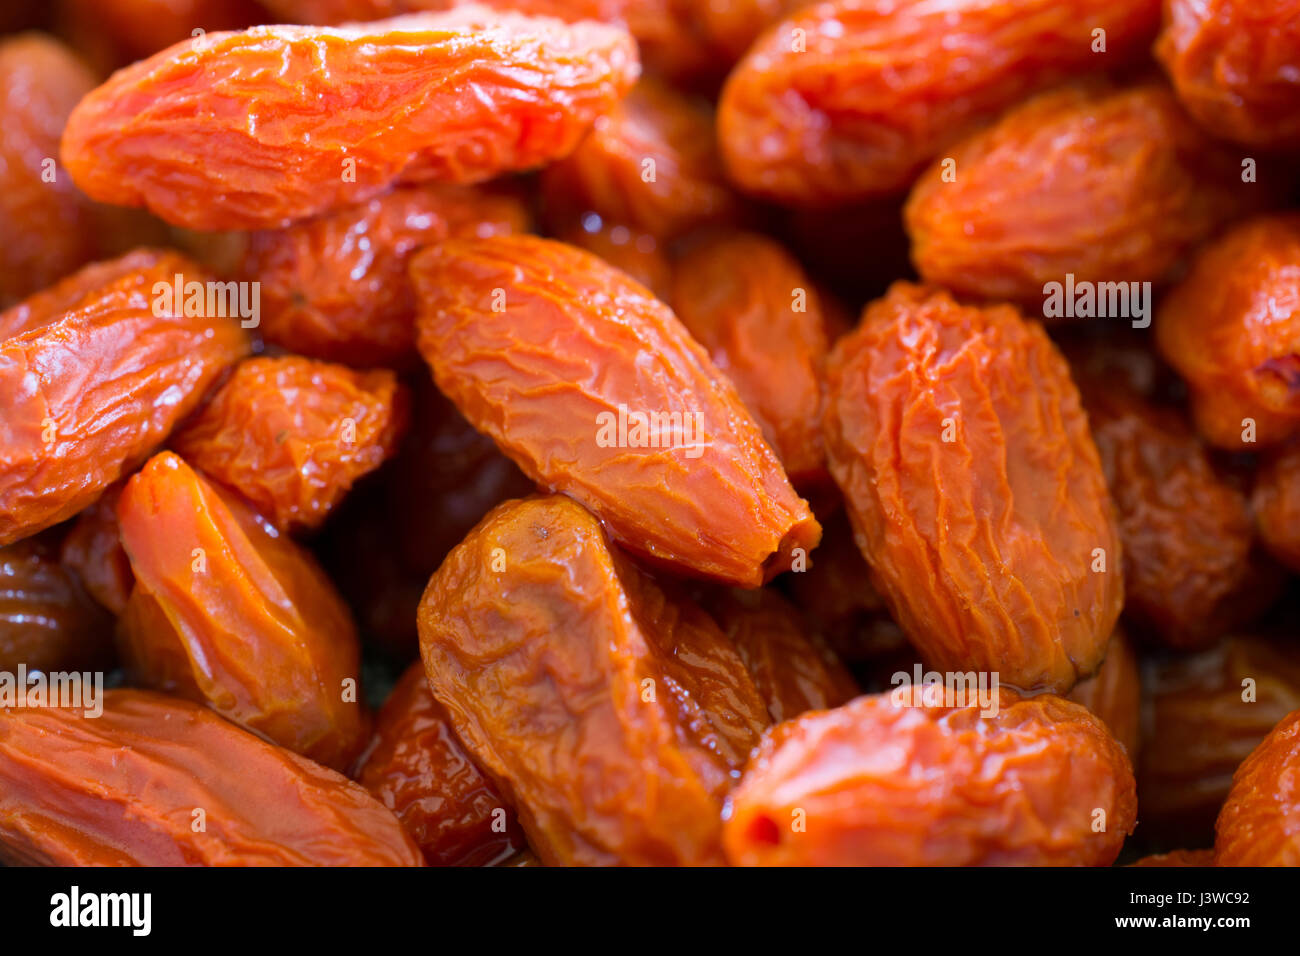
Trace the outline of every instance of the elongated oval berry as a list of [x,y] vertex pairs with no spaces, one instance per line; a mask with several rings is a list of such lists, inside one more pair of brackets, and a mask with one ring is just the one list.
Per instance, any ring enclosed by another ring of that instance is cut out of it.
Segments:
[[1110,321],[1151,322],[1151,297],[1146,297],[1144,317],[1130,293],[1131,283],[1160,283],[1190,250],[1232,217],[1259,207],[1272,190],[1261,183],[1242,183],[1240,153],[1217,144],[1188,118],[1166,86],[1150,83],[1128,88],[1079,84],[1037,96],[1005,114],[997,123],[961,142],[920,177],[904,210],[916,269],[925,280],[961,294],[1015,301],[1045,319],[1074,317],[1075,309],[1055,309],[1045,292],[1049,283],[1120,283],[1127,310]]
[[0,860],[12,864],[68,866],[184,866],[419,866],[420,852],[394,816],[358,784],[239,728],[204,707],[151,692],[113,689],[104,694],[102,715],[86,716],[81,709],[0,709]]
[[719,104],[718,123],[723,160],[734,183],[754,194],[789,204],[822,204],[887,195],[904,190],[931,159],[1015,102],[1070,75],[1126,65],[1143,56],[1159,22],[1159,0],[1020,0],[1016,3],[964,0],[936,3],[929,0],[836,0],[803,9],[762,33],[729,76]]
[[466,7],[439,14],[424,14],[340,27],[265,26],[235,33],[211,33],[188,40],[117,73],[82,101],[69,119],[62,145],[63,161],[76,183],[93,198],[120,205],[144,206],[168,222],[201,230],[270,228],[373,196],[400,179],[472,182],[539,165],[571,152],[597,116],[607,112],[634,83],[639,71],[635,42],[624,29],[588,22],[568,26],[558,20]]
[[292,356],[256,357],[241,363],[211,399],[173,438],[171,448],[210,478],[240,493],[282,532],[317,528],[358,480],[378,468],[394,452],[407,419],[408,401],[394,374],[389,370],[355,371],[344,366]]
[[137,581],[119,631],[121,652],[128,671],[142,684],[206,703],[227,718],[326,765],[340,769],[348,766],[368,740],[368,717],[359,691],[360,649],[350,612],[309,553],[274,529],[234,495],[223,495],[174,454],[164,451],[126,483],[118,504],[121,537]]
[[593,510],[620,544],[678,570],[750,587],[790,567],[794,549],[811,550],[820,538],[820,528],[744,408],[735,389],[671,312],[645,289],[592,254],[555,242],[522,235],[478,240],[450,240],[419,254],[411,263],[420,303],[419,345],[440,388],[474,426],[492,437],[506,454],[543,487],[568,494]]
[[973,703],[957,706],[903,706],[895,693],[864,696],[834,710],[809,713],[768,730],[730,799],[724,839],[728,860],[736,865],[872,865],[885,866],[1056,865],[1110,865],[1136,823],[1137,805],[1130,761],[1099,720],[1080,706],[1050,694],[1024,699],[1008,691],[994,692],[986,708]]
[[943,671],[997,671],[1003,684],[1064,692],[1099,665],[1123,602],[1123,573],[1119,534],[1099,457],[1067,365],[1040,325],[1025,321],[1013,307],[962,307],[946,293],[898,282],[883,299],[869,305],[857,330],[838,342],[828,363],[828,400],[825,429],[831,471],[844,495],[859,546],[896,619],[930,667]]
[[0,544],[14,541],[72,516],[95,501],[104,489],[149,455],[190,412],[221,373],[248,352],[251,345],[236,316],[198,314],[173,298],[178,276],[182,284],[207,282],[210,277],[197,265],[174,253],[140,250],[112,263],[87,267],[88,278],[79,273],[0,316],[0,328],[20,330],[0,346]]
[[719,864],[722,800],[767,721],[766,709],[737,652],[705,612],[685,600],[676,600],[610,545],[596,518],[571,499],[558,495],[508,502],[493,510],[450,555],[430,581],[419,611],[421,652],[431,687],[470,754],[516,808],[530,845],[547,864]]

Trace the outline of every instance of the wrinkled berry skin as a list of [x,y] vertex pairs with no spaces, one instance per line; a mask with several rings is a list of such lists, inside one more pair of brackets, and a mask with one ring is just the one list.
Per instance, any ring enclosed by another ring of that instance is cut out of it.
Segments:
[[281,531],[296,532],[318,528],[358,480],[381,466],[395,451],[408,416],[408,397],[390,370],[355,371],[344,366],[295,356],[256,357],[240,363],[206,405],[172,438],[171,448],[210,478],[240,493]]
[[[808,7],[766,30],[731,73],[721,95],[718,121],[723,160],[732,181],[753,195],[792,205],[819,205],[891,195],[906,189],[924,166],[954,143],[1030,93],[1074,74],[1121,66],[1142,56],[1158,25],[1159,0],[1024,0],[1014,3],[962,0],[939,4],[918,0],[884,4],[871,0],[838,0]],[[1092,29],[1106,30],[1107,54],[1093,53]]]
[[671,595],[611,546],[597,519],[570,498],[554,495],[505,503],[491,512],[448,557],[428,584],[419,612],[421,654],[434,696],[445,707],[460,741],[517,812],[530,846],[547,865],[681,865],[721,863],[721,803],[769,719],[765,705],[733,645],[701,608]]
[[[729,801],[724,841],[729,862],[736,865],[797,866],[870,865],[884,866],[1109,865],[1136,824],[1137,805],[1129,758],[1098,719],[1080,706],[1049,694],[1023,699],[1002,690],[995,716],[981,716],[980,706],[898,706],[889,693],[862,697],[834,710],[809,713],[768,730]],[[1093,831],[1100,810],[1105,812],[1105,830]]]
[[869,305],[858,328],[836,344],[828,363],[825,433],[831,472],[843,493],[859,546],[894,617],[930,667],[940,671],[997,671],[1004,685],[1065,692],[1099,665],[1123,602],[1122,548],[1100,461],[1066,363],[1042,329],[1008,306],[978,308],[960,305],[946,293],[898,282],[884,298]]
[[569,26],[557,20],[466,9],[340,27],[264,26],[236,33],[211,33],[188,40],[117,73],[77,105],[61,141],[63,162],[79,187],[94,199],[126,206],[144,206],[171,224],[205,230],[273,228],[373,196],[399,181],[475,182],[542,164],[571,152],[597,116],[607,112],[634,83],[639,71],[634,40],[621,28],[586,22]]
[[1232,788],[1216,823],[1215,866],[1300,866],[1300,709],[1281,720],[1234,774]]
[[1166,0],[1164,26],[1154,50],[1186,107],[1213,135],[1249,146],[1269,148],[1293,148],[1300,144],[1300,5],[1293,0]]
[[376,719],[375,734],[353,777],[396,815],[423,850],[427,863],[438,866],[492,864],[525,846],[512,811],[491,783],[476,766],[459,741],[443,707],[432,696],[422,662],[417,661],[408,668],[389,695]]
[[0,861],[13,865],[97,866],[419,866],[420,852],[391,813],[356,783],[233,725],[205,707],[146,691],[119,689],[105,692],[102,716],[86,718],[81,710],[56,708],[0,710]]
[[449,240],[418,254],[410,265],[420,301],[419,346],[439,386],[471,424],[485,433],[541,487],[575,497],[602,519],[617,542],[652,560],[682,572],[749,588],[791,568],[797,548],[807,554],[820,538],[820,528],[730,383],[669,309],[644,288],[593,255],[558,242],[525,236],[503,236],[480,240]]
[[0,330],[17,330],[0,342],[0,505],[0,544],[8,543],[69,518],[94,502],[106,488],[142,462],[199,403],[207,390],[228,367],[246,355],[252,344],[237,318],[188,315],[156,297],[155,284],[171,285],[178,274],[187,282],[204,282],[210,278],[200,267],[176,253],[140,250],[112,262],[93,265],[0,315]]
[[334,210],[279,230],[265,230],[250,234],[238,271],[246,280],[260,283],[262,314],[260,330],[266,340],[303,355],[360,367],[379,365],[399,367],[415,361],[415,298],[406,271],[409,258],[420,248],[453,235],[471,237],[526,230],[530,220],[519,198],[474,187],[432,183],[400,186],[364,202]]
[[1278,444],[1300,429],[1300,298],[1294,277],[1300,266],[1300,215],[1287,213],[1258,217],[1236,226],[1201,251],[1186,278],[1169,292],[1157,314],[1155,329],[1159,352],[1187,382],[1197,430],[1214,446],[1228,450],[1253,452]]
[[964,140],[923,174],[911,193],[905,213],[915,266],[925,280],[962,295],[1022,303],[1030,313],[1046,317],[1044,286],[1073,275],[1076,282],[1162,282],[1183,257],[1231,217],[1251,211],[1270,193],[1264,184],[1242,182],[1240,152],[1217,145],[1187,117],[1168,88],[1150,83],[1128,88],[1078,84],[1040,95],[1007,112],[995,125]]
[[350,613],[310,554],[278,531],[236,496],[221,492],[171,452],[156,455],[125,485],[117,507],[123,545],[130,559],[136,582],[119,630],[119,646],[127,670],[136,683],[208,704],[228,719],[336,770],[348,767],[369,738],[369,717],[357,686],[360,677],[359,644]]

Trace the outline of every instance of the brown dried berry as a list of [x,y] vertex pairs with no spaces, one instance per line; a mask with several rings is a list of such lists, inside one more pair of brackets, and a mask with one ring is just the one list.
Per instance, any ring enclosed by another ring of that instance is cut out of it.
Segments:
[[1137,656],[1130,641],[1121,629],[1117,628],[1110,640],[1105,658],[1094,676],[1075,685],[1068,696],[1069,700],[1082,705],[1104,722],[1117,741],[1123,745],[1131,761],[1137,762],[1140,742],[1141,681]]
[[1065,691],[1099,666],[1123,599],[1120,542],[1101,465],[1067,365],[1039,325],[1025,321],[1011,306],[976,308],[959,305],[945,293],[901,282],[867,309],[857,330],[838,342],[829,361],[825,432],[831,471],[844,494],[859,545],[872,570],[874,582],[926,664],[941,671],[998,671],[1002,682],[1021,688]]
[[1279,722],[1239,768],[1234,776],[1231,790],[1216,823],[1215,866],[1300,866],[1300,709]]
[[120,71],[81,102],[68,121],[62,144],[63,160],[76,183],[93,198],[125,206],[143,206],[174,225],[210,230],[271,228],[372,197],[398,181],[474,182],[539,165],[571,152],[597,116],[606,113],[633,84],[639,71],[634,40],[621,28],[588,22],[576,23],[468,8],[340,27],[264,26],[237,33],[210,33],[191,39]]
[[97,602],[117,617],[124,612],[134,583],[134,578],[126,552],[122,547],[116,509],[122,485],[114,485],[108,489],[98,501],[79,515],[63,540],[60,557],[62,564],[76,574],[85,588]]
[[292,356],[253,358],[241,363],[203,409],[172,437],[173,449],[214,481],[239,492],[282,532],[317,528],[357,481],[380,466],[394,452],[408,413],[408,398],[390,370],[354,371],[344,366]]
[[0,316],[0,329],[16,327],[26,330],[0,342],[0,528],[0,545],[19,539],[72,516],[94,502],[104,490],[149,455],[188,414],[225,369],[246,354],[251,345],[237,318],[196,314],[168,294],[179,276],[182,284],[205,282],[209,277],[190,261],[174,253],[140,250],[112,263],[88,267],[87,275],[107,282],[93,285],[80,273]]
[[653,560],[696,575],[750,588],[784,570],[818,543],[821,530],[742,405],[735,389],[671,312],[642,287],[589,253],[551,241],[521,235],[479,240],[450,240],[421,253],[411,263],[420,300],[419,345],[442,392],[541,487],[571,495],[598,514],[618,542]]
[[25,865],[262,866],[419,866],[423,860],[395,817],[358,785],[333,772],[244,731],[201,706],[141,690],[110,690],[103,696],[103,714],[83,717],[83,711],[51,708],[0,710],[0,862]]
[[1300,572],[1300,442],[1293,442],[1265,460],[1258,470],[1252,498],[1258,532],[1264,544],[1272,554],[1294,571]]
[[995,715],[983,715],[979,706],[951,707],[897,706],[888,695],[865,696],[834,710],[810,713],[769,730],[729,802],[724,838],[728,861],[738,865],[1109,865],[1136,824],[1137,805],[1129,760],[1099,720],[1078,705],[1049,694],[1023,699],[1002,690]]
[[551,496],[504,504],[490,513],[448,558],[430,582],[419,612],[421,650],[430,684],[470,754],[516,808],[530,845],[546,864],[720,864],[721,802],[767,721],[767,712],[738,654],[706,613],[687,602],[672,599],[652,580],[611,547],[597,520],[571,498]]
[[423,851],[429,865],[488,865],[519,851],[524,844],[512,810],[470,758],[459,741],[442,706],[432,696],[422,662],[417,661],[408,668],[390,694],[378,716],[374,738],[359,762],[355,778],[396,815]]

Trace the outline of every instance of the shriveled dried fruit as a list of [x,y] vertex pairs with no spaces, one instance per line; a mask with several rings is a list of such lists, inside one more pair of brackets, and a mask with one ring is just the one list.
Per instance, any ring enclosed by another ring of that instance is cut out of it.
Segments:
[[1196,845],[1209,842],[1213,822],[1230,788],[1234,771],[1281,718],[1300,707],[1300,652],[1289,642],[1237,636],[1202,654],[1152,664],[1144,674],[1143,738],[1138,777],[1143,830],[1153,836]]
[[773,240],[751,233],[726,233],[699,243],[675,262],[671,305],[692,336],[704,346],[716,366],[735,384],[743,401],[782,461],[793,483],[799,487],[825,480],[825,454],[820,425],[822,371],[829,345],[819,294],[798,262]]
[[[1074,316],[1075,309],[1054,309],[1044,293],[1048,283],[1111,283],[1160,282],[1187,253],[1233,215],[1251,211],[1270,191],[1261,183],[1242,183],[1240,155],[1216,144],[1185,115],[1171,92],[1161,85],[1150,83],[1128,88],[1080,84],[1040,95],[1004,115],[995,125],[962,141],[918,180],[905,211],[914,262],[921,277],[957,293],[1020,302],[1048,319]],[[1125,286],[1126,318],[1143,321]]]
[[1216,823],[1215,866],[1300,866],[1300,709],[1279,722],[1239,768],[1234,776],[1231,790]]
[[1300,289],[1294,279],[1300,267],[1300,214],[1282,214],[1256,218],[1236,227],[1200,252],[1187,278],[1174,288],[1163,302],[1156,323],[1157,343],[1163,357],[1186,379],[1197,428],[1213,445],[1230,450],[1254,451],[1278,443],[1300,428]]
[[1166,853],[1150,855],[1142,858],[1130,865],[1136,867],[1206,867],[1214,865],[1214,851],[1210,849],[1198,850],[1177,850]]
[[738,204],[722,176],[710,108],[655,79],[643,79],[609,114],[597,119],[591,132],[570,156],[547,168],[542,178],[542,197],[550,209],[592,210],[604,217],[661,239],[672,238],[700,225],[726,221],[738,214]]
[[1109,865],[1136,824],[1134,782],[1128,758],[1100,721],[1080,706],[1050,694],[1024,699],[1002,690],[995,715],[982,716],[979,706],[951,707],[897,706],[887,694],[860,697],[844,707],[805,715],[769,730],[730,800],[723,840],[730,863],[743,865]]
[[555,238],[593,253],[615,268],[625,273],[666,302],[670,301],[672,286],[672,266],[663,243],[650,234],[633,230],[622,224],[608,222],[595,212],[585,214],[567,224],[556,227]]
[[34,33],[0,40],[0,115],[6,132],[0,140],[0,309],[55,282],[96,255],[90,203],[75,189],[68,174],[55,166],[64,124],[78,101],[93,89],[96,80],[85,65],[68,49],[50,37]]
[[121,71],[82,101],[70,118],[63,139],[62,159],[79,186],[94,198],[129,206],[144,206],[170,223],[199,229],[266,229],[372,197],[399,180],[471,182],[542,164],[571,152],[596,117],[608,111],[634,82],[639,71],[635,43],[623,29],[594,23],[575,24],[466,7],[443,14],[428,14],[336,28],[273,26],[198,36]]
[[11,542],[71,517],[95,501],[104,489],[146,457],[195,406],[224,369],[247,353],[250,343],[237,318],[186,314],[185,305],[155,291],[156,282],[171,290],[178,275],[185,284],[208,280],[202,270],[178,254],[143,250],[105,266],[87,267],[96,276],[111,274],[111,281],[88,289],[85,277],[77,274],[0,317],[0,329],[19,327],[24,330],[0,343],[0,527],[0,544]]
[[309,553],[279,533],[241,501],[216,489],[171,452],[155,456],[124,488],[118,506],[121,535],[137,581],[121,625],[119,643],[126,666],[138,683],[206,703],[224,716],[288,748],[338,770],[348,766],[368,740],[368,716],[359,698],[359,645],[350,613]]
[[[871,0],[837,0],[804,9],[766,31],[733,70],[722,93],[718,117],[720,144],[729,174],[738,185],[755,194],[791,204],[833,202],[887,195],[906,189],[927,162],[1023,96],[1075,73],[1122,66],[1144,54],[1159,22],[1159,0],[1024,0],[1015,4],[968,0],[938,4],[920,0],[884,4]],[[1097,30],[1104,31],[1105,54],[1095,51]]]
[[281,531],[296,531],[318,527],[358,480],[376,469],[394,452],[408,413],[408,398],[390,370],[355,371],[339,365],[292,356],[252,358],[240,364],[204,408],[172,437],[172,448],[215,481],[240,493]]
[[407,274],[407,261],[418,248],[454,235],[472,237],[526,230],[529,218],[519,198],[473,187],[438,184],[400,186],[367,201],[330,212],[280,230],[261,231],[250,235],[239,270],[246,280],[260,283],[262,318],[260,330],[267,340],[304,355],[359,366],[404,364],[415,356],[415,300]]
[[670,599],[653,580],[610,546],[597,520],[569,497],[551,496],[504,504],[492,512],[447,559],[430,582],[419,612],[421,651],[430,684],[470,754],[516,808],[530,845],[546,864],[719,864],[722,800],[767,721],[766,710],[738,654],[704,611],[686,602]]
[[1130,641],[1121,629],[1117,628],[1110,640],[1105,658],[1094,676],[1077,684],[1068,695],[1068,699],[1084,706],[1105,724],[1117,741],[1123,745],[1132,762],[1136,763],[1140,743],[1141,681],[1137,656]]
[[107,490],[99,500],[79,515],[63,540],[60,555],[62,563],[76,574],[85,588],[98,603],[119,617],[125,610],[134,582],[129,560],[122,546],[116,512],[121,486],[115,485]]
[[[80,710],[42,709],[0,710],[0,859],[9,864],[78,865],[370,866],[421,865],[420,853],[394,816],[356,783],[232,725],[204,707],[151,692],[112,689],[104,694],[102,716],[88,719]],[[204,826],[194,826],[200,811]]]
[[789,567],[797,549],[812,550],[821,530],[742,405],[737,392],[672,313],[641,286],[589,253],[552,241],[519,235],[481,240],[450,240],[417,255],[411,265],[420,301],[419,345],[440,388],[468,419],[543,487],[571,495],[593,510],[619,542],[655,561],[692,573],[751,588]]
[[1272,554],[1294,571],[1300,572],[1300,443],[1293,442],[1265,461],[1259,469],[1252,498],[1258,531],[1264,544]]
[[867,309],[857,330],[838,342],[829,360],[825,432],[831,471],[844,495],[860,548],[893,615],[928,665],[942,671],[997,671],[1003,684],[1064,692],[1098,667],[1124,598],[1120,543],[1101,465],[1067,365],[1038,324],[1027,322],[1010,306],[978,308],[959,305],[945,293],[901,282]]
[[1229,631],[1250,623],[1277,593],[1280,580],[1254,555],[1251,513],[1244,493],[1216,471],[1204,445],[1178,410],[1150,403],[1114,379],[1096,380],[1083,376],[1079,387],[1117,513],[1122,544],[1126,616],[1169,646],[1183,650],[1204,647]]
[[836,656],[816,635],[808,633],[797,609],[769,588],[750,591],[732,590],[708,606],[721,628],[733,642],[767,707],[773,723],[788,720],[810,710],[823,710],[846,703],[859,693],[855,681]]
[[111,618],[89,598],[74,575],[60,564],[55,544],[38,536],[0,548],[0,671],[14,673],[21,664],[29,670],[54,671],[105,670],[113,661]]
[[1300,142],[1300,4],[1287,0],[1168,0],[1163,30],[1154,49],[1188,110],[1214,135],[1245,144],[1264,147],[1295,147]]
[[409,667],[391,693],[377,717],[375,735],[355,773],[356,780],[395,813],[423,851],[430,865],[488,865],[521,850],[523,843],[512,810],[470,758],[454,733],[445,711],[430,692],[423,664],[417,661]]

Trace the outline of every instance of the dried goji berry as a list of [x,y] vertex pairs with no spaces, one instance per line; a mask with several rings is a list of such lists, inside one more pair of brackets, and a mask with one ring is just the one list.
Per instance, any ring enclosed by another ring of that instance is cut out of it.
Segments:
[[407,260],[419,248],[450,236],[484,236],[527,229],[530,218],[519,199],[505,193],[454,185],[428,184],[397,187],[375,198],[281,229],[250,234],[238,271],[246,280],[259,282],[262,312],[261,332],[267,340],[304,355],[359,366],[402,364],[415,355],[415,302],[407,274]]
[[1217,472],[1204,445],[1178,410],[1153,404],[1115,380],[1080,377],[1081,394],[1116,509],[1122,545],[1126,616],[1166,645],[1181,649],[1203,648],[1229,631],[1249,623],[1276,597],[1282,580],[1253,553],[1252,518],[1245,494]]
[[408,414],[408,397],[390,370],[356,371],[339,365],[292,356],[252,358],[241,363],[201,411],[173,436],[171,444],[178,454],[218,483],[239,492],[281,531],[296,531],[318,527],[357,481],[380,466],[394,451]]
[[1271,191],[1261,184],[1241,182],[1240,156],[1217,145],[1186,116],[1168,88],[1150,83],[1128,88],[1079,84],[1038,96],[1005,114],[995,125],[964,140],[921,176],[912,192],[905,212],[915,266],[924,279],[958,293],[1019,302],[1049,318],[1061,318],[1046,307],[1045,287],[1050,283],[1118,283],[1123,294],[1124,318],[1139,322],[1138,303],[1130,300],[1128,283],[1161,282],[1188,252],[1230,217],[1257,208]]
[[135,582],[128,557],[122,547],[116,509],[121,490],[121,485],[113,485],[97,501],[79,515],[63,540],[60,557],[63,564],[74,572],[94,599],[114,615],[122,615]]
[[1143,831],[1158,839],[1201,845],[1209,842],[1213,822],[1228,792],[1237,768],[1282,717],[1300,707],[1300,654],[1289,642],[1235,637],[1204,653],[1151,664],[1143,676],[1142,747],[1138,775]]
[[1300,87],[1295,76],[1300,69],[1300,9],[1293,0],[1167,0],[1164,25],[1154,50],[1190,113],[1216,136],[1250,145],[1269,147],[1293,147],[1300,144]]
[[702,224],[724,222],[738,214],[738,203],[723,178],[717,151],[711,111],[706,104],[695,100],[654,79],[643,79],[609,114],[597,119],[591,132],[569,156],[547,168],[542,177],[542,198],[551,210],[568,210],[570,214],[591,210],[606,218],[662,239],[671,238]]
[[356,780],[396,814],[424,852],[426,861],[432,865],[488,865],[522,849],[523,840],[512,812],[493,785],[476,766],[458,740],[445,711],[431,693],[422,662],[416,661],[404,673],[377,716],[375,736],[357,767]]
[[207,703],[225,717],[337,770],[348,766],[368,740],[368,716],[359,698],[359,647],[351,615],[314,559],[232,495],[224,495],[171,453],[156,455],[124,488],[118,506],[122,540],[137,581],[121,625],[119,646],[128,669],[141,684]]
[[75,576],[59,562],[56,544],[37,536],[0,548],[0,671],[12,673],[20,666],[40,671],[101,670],[113,663],[112,621],[85,592]]
[[1025,689],[1067,690],[1099,665],[1123,600],[1120,541],[1102,467],[1066,363],[1038,324],[1025,321],[1013,307],[962,307],[944,292],[898,282],[885,298],[869,305],[857,330],[838,342],[829,361],[825,432],[831,471],[844,494],[860,547],[894,616],[928,665],[943,671],[998,671],[1001,681]]
[[406,866],[422,864],[420,852],[394,816],[356,783],[228,723],[205,707],[146,691],[110,690],[103,695],[103,714],[93,718],[76,709],[0,709],[0,861],[31,865]]
[[90,275],[111,277],[104,285],[88,286],[85,276],[77,274],[0,317],[0,329],[20,328],[20,332],[0,343],[0,538],[2,545],[69,518],[95,501],[104,489],[145,458],[198,403],[206,390],[227,367],[247,353],[251,345],[237,318],[199,315],[171,295],[160,296],[154,286],[205,282],[207,274],[177,254],[144,250],[104,266],[87,267]]
[[1242,764],[1234,775],[1231,790],[1216,822],[1215,866],[1300,866],[1300,709],[1280,721]]
[[92,213],[88,202],[76,189],[67,173],[55,165],[65,122],[79,100],[93,89],[96,80],[85,65],[68,49],[50,37],[34,33],[0,40],[0,113],[6,132],[0,140],[0,307],[4,307],[64,277],[96,254]]
[[1199,850],[1177,850],[1166,853],[1150,855],[1142,858],[1130,865],[1136,867],[1206,867],[1214,865],[1214,852],[1209,848]]
[[733,590],[709,603],[708,607],[721,628],[733,642],[767,707],[773,722],[787,720],[809,710],[824,710],[847,702],[858,694],[856,683],[833,652],[814,634],[808,633],[797,609],[769,588],[750,591]]
[[736,391],[672,313],[643,288],[590,253],[551,241],[521,235],[479,240],[448,240],[417,255],[411,266],[420,302],[419,345],[441,390],[527,474],[547,489],[567,493],[592,509],[619,542],[653,560],[693,574],[751,587],[787,569],[819,541],[820,529],[804,501],[795,494],[776,457],[745,410]]
[[809,7],[766,30],[730,74],[720,100],[718,122],[723,159],[734,182],[752,193],[787,203],[827,203],[892,194],[906,188],[922,167],[946,148],[1028,93],[1075,73],[1122,66],[1145,53],[1159,20],[1159,0],[1024,0],[1016,4],[969,0],[937,4],[916,0],[884,4],[871,0],[838,0]]
[[1292,442],[1264,461],[1258,472],[1252,498],[1258,532],[1264,544],[1272,554],[1294,571],[1300,572],[1300,442]]
[[959,707],[901,706],[886,695],[865,696],[834,710],[810,713],[768,731],[729,801],[723,840],[730,863],[745,865],[1109,865],[1136,824],[1134,782],[1128,758],[1100,721],[1080,706],[1050,694],[1022,699],[1004,690],[997,695],[997,713],[985,716],[978,705]]
[[1187,380],[1196,426],[1209,442],[1225,449],[1250,451],[1280,442],[1300,428],[1300,295],[1293,277],[1300,266],[1300,215],[1286,214],[1256,218],[1236,227],[1199,253],[1187,278],[1172,290],[1162,304],[1156,323],[1157,343],[1163,357]]
[[1141,683],[1137,655],[1122,629],[1117,628],[1110,640],[1105,658],[1094,676],[1075,685],[1067,698],[1084,706],[1101,720],[1124,747],[1132,762],[1137,760],[1140,742]]
[[473,8],[335,28],[273,26],[199,36],[120,71],[81,102],[68,121],[63,140],[62,159],[79,186],[95,199],[148,208],[167,222],[198,229],[271,228],[374,196],[400,179],[472,182],[541,164],[571,152],[596,117],[608,111],[636,80],[638,65],[634,40],[620,28],[585,22],[576,25]]
[[684,864],[720,862],[721,801],[768,720],[765,707],[735,649],[701,608],[670,597],[650,578],[610,546],[598,521],[579,504],[562,495],[506,503],[495,510],[453,551],[430,582],[419,612],[421,651],[433,693],[446,708],[460,740],[517,811],[530,845],[547,864]]
[[820,424],[822,371],[829,345],[819,294],[800,265],[776,241],[751,233],[724,233],[701,242],[674,263],[672,305],[684,325],[709,353],[714,363],[736,386],[743,401],[783,463],[793,483],[799,488],[826,480],[824,447]]
[[671,299],[672,281],[672,264],[661,241],[647,233],[635,231],[622,224],[610,222],[593,212],[589,212],[555,228],[555,238],[593,253],[615,268],[625,273],[654,293],[656,297],[666,302]]

